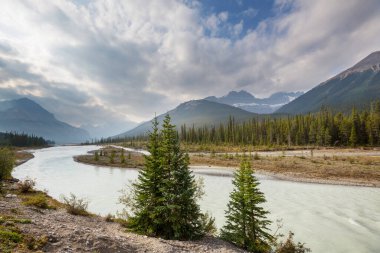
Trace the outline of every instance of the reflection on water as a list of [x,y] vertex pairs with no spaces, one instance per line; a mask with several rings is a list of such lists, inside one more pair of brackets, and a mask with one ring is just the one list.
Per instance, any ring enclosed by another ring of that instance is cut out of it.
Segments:
[[[267,199],[265,206],[271,213],[270,218],[274,220],[282,218],[284,226],[283,234],[290,230],[296,233],[296,239],[306,243],[315,252],[380,252],[380,189],[373,188],[310,184],[274,180],[269,177],[259,176],[261,183],[260,187]],[[62,194],[67,195],[71,192],[79,196],[87,198],[90,202],[89,207],[90,211],[104,215],[121,210],[122,206],[118,202],[121,189],[137,178],[138,171],[134,169],[124,169],[94,166],[77,163],[73,161],[73,156],[78,155],[97,148],[96,146],[70,146],[68,147],[56,147],[34,151],[35,158],[17,167],[14,172],[14,177],[22,179],[28,176],[37,180],[37,187],[42,190],[46,189],[51,196],[59,199]],[[200,204],[203,210],[210,212],[216,219],[219,228],[224,224],[224,212],[232,186],[231,181],[232,172],[227,170],[206,168],[198,168],[193,170],[197,176],[204,178],[206,194]]]

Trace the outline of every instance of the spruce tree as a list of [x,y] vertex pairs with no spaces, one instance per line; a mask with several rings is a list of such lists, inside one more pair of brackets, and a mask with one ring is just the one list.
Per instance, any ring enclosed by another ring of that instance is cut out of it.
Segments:
[[153,236],[159,235],[163,227],[159,225],[163,222],[160,212],[159,200],[163,198],[160,189],[162,186],[162,171],[160,163],[159,143],[160,141],[158,129],[158,122],[156,117],[152,122],[152,130],[149,134],[149,142],[147,147],[150,155],[144,155],[145,163],[144,168],[139,171],[138,180],[132,186],[132,201],[129,203],[134,215],[128,219],[130,229],[136,232]]
[[269,233],[268,225],[271,223],[266,217],[269,212],[264,210],[260,205],[266,201],[264,195],[258,188],[259,184],[252,171],[250,163],[247,161],[243,161],[240,166],[240,169],[235,173],[233,181],[234,188],[230,195],[230,199],[226,213],[226,223],[221,232],[221,237],[225,240],[230,242],[242,248],[252,252],[267,252],[271,249],[269,245],[273,238]]
[[351,146],[355,147],[357,143],[357,137],[355,124],[353,124],[351,130],[350,138],[349,139]]
[[129,218],[129,228],[136,232],[148,235],[162,237],[166,239],[178,239],[182,240],[198,238],[204,234],[203,217],[196,202],[196,197],[197,187],[195,183],[194,177],[188,167],[189,161],[188,155],[181,152],[178,137],[175,128],[170,122],[170,116],[166,115],[162,128],[164,129],[159,133],[157,120],[153,120],[153,130],[149,136],[149,141],[148,150],[151,154],[145,157],[145,164],[144,169],[140,170],[137,182],[132,185],[132,200],[130,204],[133,212],[135,216]]
[[165,223],[164,230],[161,236],[170,239],[191,239],[200,237],[203,233],[201,223],[201,214],[199,206],[196,202],[196,193],[197,189],[193,175],[188,167],[189,163],[189,157],[180,150],[180,145],[175,126],[171,124],[169,115],[167,114],[164,120],[161,133],[162,141],[160,147],[160,152],[161,156],[160,163],[162,167],[163,175],[164,179],[161,191],[163,195],[162,207],[162,211],[165,216]]

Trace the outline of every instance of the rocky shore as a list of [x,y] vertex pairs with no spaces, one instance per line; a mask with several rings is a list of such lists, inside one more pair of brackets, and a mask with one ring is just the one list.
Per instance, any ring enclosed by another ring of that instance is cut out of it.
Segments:
[[[128,232],[122,225],[116,222],[109,222],[104,218],[96,215],[86,216],[78,216],[67,213],[62,206],[55,209],[43,209],[32,206],[28,206],[24,205],[22,200],[23,196],[16,191],[16,182],[6,182],[3,187],[3,193],[0,199],[0,225],[5,229],[9,226],[16,227],[25,242],[25,238],[29,238],[27,242],[21,243],[9,252],[60,252],[64,253],[91,252],[103,253],[122,252],[151,252],[155,253],[172,252],[245,252],[213,236],[207,236],[201,240],[197,241],[174,241],[148,237]],[[29,243],[33,240],[33,244]]]

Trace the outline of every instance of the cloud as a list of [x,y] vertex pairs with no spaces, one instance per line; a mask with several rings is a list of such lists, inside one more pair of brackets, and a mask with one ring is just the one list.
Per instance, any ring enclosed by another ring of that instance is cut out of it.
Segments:
[[[119,125],[150,119],[156,113],[160,114],[187,100],[205,97],[209,95],[222,95],[233,89],[245,89],[259,96],[279,91],[307,90],[353,64],[373,51],[379,50],[380,32],[380,2],[375,0],[320,1],[278,0],[274,6],[275,16],[264,19],[256,28],[242,34],[244,22],[232,23],[229,12],[202,14],[202,2],[194,1],[157,0],[121,1],[102,0],[92,1],[9,1],[0,3],[0,99],[27,96],[35,99],[59,118],[75,125],[105,126],[105,122],[115,122]],[[249,7],[242,15],[254,17],[258,11]]]
[[253,18],[258,14],[258,10],[251,7],[241,12],[241,15],[244,17],[249,18]]

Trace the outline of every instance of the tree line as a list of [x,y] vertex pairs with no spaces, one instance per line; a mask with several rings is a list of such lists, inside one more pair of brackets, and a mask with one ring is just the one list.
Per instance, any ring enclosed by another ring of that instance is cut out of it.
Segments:
[[371,104],[370,109],[359,112],[353,107],[351,114],[346,115],[342,113],[334,113],[326,107],[321,108],[320,112],[303,115],[299,115],[275,118],[253,119],[242,123],[236,122],[234,118],[230,117],[227,124],[220,124],[216,126],[207,126],[199,127],[182,125],[178,132],[181,142],[199,144],[207,144],[209,143],[218,144],[272,146],[300,146],[305,145],[328,146],[355,146],[359,145],[368,146],[376,146],[380,145],[380,100]]
[[44,138],[26,134],[24,133],[21,134],[17,133],[11,133],[13,132],[7,133],[1,133],[0,131],[0,146],[12,146],[21,147],[42,146],[46,146],[50,144],[53,144],[53,142],[45,140]]
[[[216,125],[192,126],[184,124],[177,129],[177,134],[180,141],[185,144],[200,144],[233,145],[270,146],[339,146],[380,146],[380,101],[376,101],[371,103],[369,108],[359,111],[353,108],[350,114],[345,114],[340,112],[336,113],[328,107],[322,107],[319,112],[299,115],[293,115],[261,118],[253,118],[247,121],[243,122],[236,121],[231,115],[227,123],[221,123]],[[137,141],[147,141],[149,137],[145,134],[141,134],[143,135],[123,138],[112,138],[102,139],[94,143],[102,144],[116,142],[124,142],[132,144]]]

